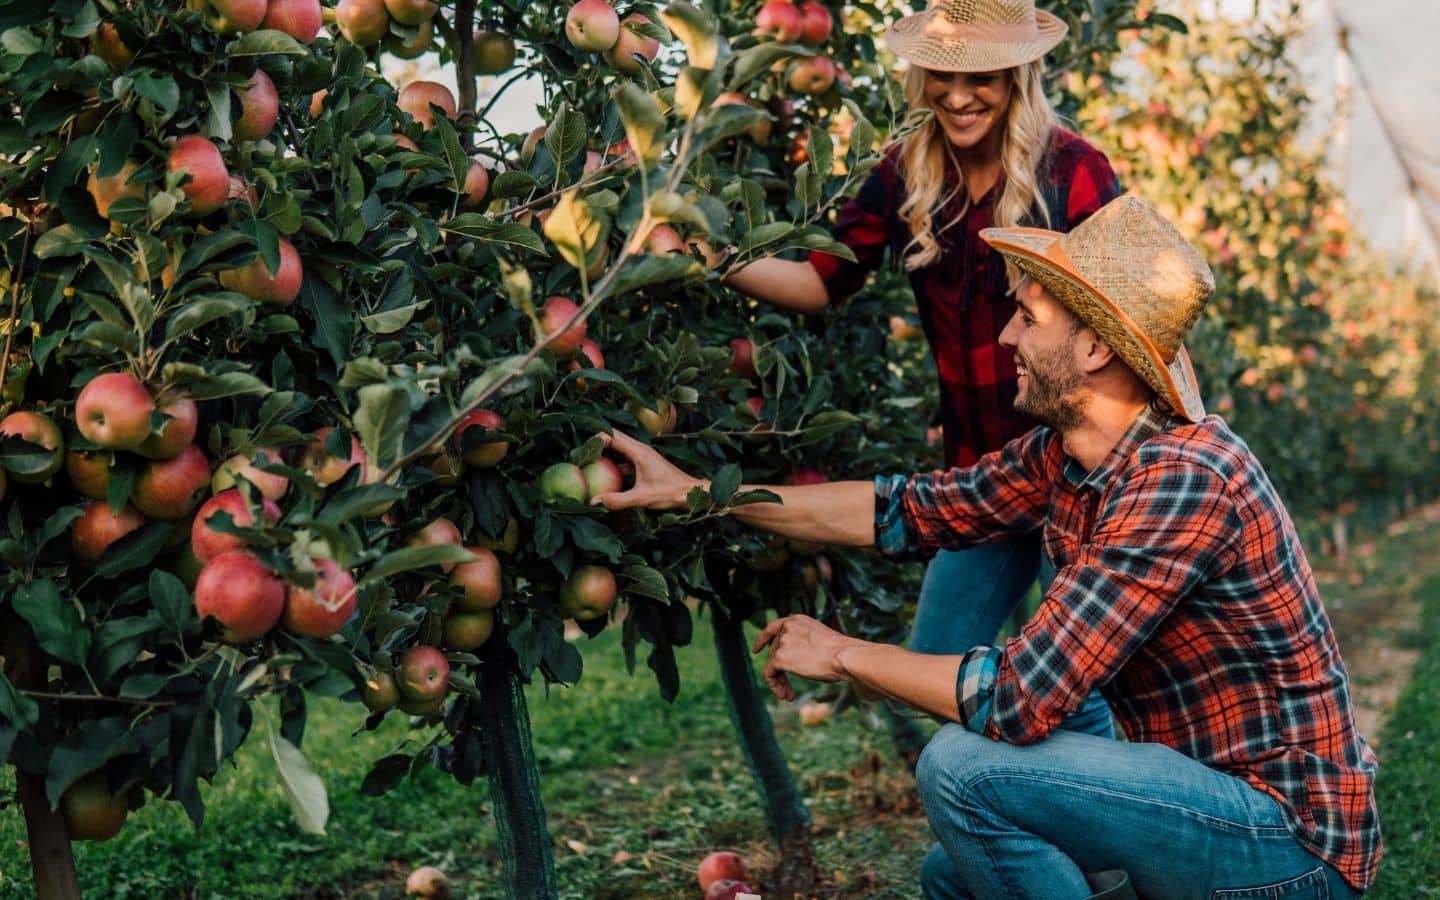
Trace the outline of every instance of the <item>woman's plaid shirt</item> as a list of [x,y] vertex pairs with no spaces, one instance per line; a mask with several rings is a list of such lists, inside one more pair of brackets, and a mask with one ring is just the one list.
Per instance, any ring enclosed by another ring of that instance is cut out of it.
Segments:
[[876,541],[889,555],[1003,539],[1039,529],[1058,573],[1035,617],[1002,647],[977,647],[964,656],[956,689],[963,724],[994,739],[1023,744],[1044,739],[1098,685],[1130,740],[1163,743],[1211,767],[1236,775],[1281,802],[1296,838],[1362,891],[1372,880],[1382,852],[1373,788],[1376,758],[1356,729],[1346,670],[1294,525],[1255,455],[1217,416],[1189,424],[1152,407],[1142,413],[1101,465],[1088,473],[1064,454],[1057,432],[1040,427],[968,467],[925,475],[877,478]]

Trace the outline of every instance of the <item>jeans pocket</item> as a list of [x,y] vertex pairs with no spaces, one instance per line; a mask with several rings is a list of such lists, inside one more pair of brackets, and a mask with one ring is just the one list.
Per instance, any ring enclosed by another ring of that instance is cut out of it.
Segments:
[[1217,890],[1212,893],[1212,900],[1288,900],[1329,900],[1330,896],[1325,870],[1323,866],[1318,867],[1298,877],[1267,885],[1242,888]]

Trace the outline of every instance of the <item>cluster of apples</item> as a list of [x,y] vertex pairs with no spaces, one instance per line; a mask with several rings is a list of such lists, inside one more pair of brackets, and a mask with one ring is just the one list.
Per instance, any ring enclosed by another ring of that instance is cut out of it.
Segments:
[[[465,548],[472,557],[467,562],[442,564],[441,569],[448,577],[448,584],[454,589],[452,600],[442,620],[441,644],[445,649],[468,652],[483,646],[492,634],[494,627],[494,610],[503,596],[502,568],[495,552],[489,547],[473,546]],[[439,516],[409,538],[409,546],[463,546],[462,536],[458,527],[448,518]]]
[[367,47],[383,42],[385,50],[400,58],[409,59],[417,57],[429,50],[433,43],[433,20],[438,10],[438,3],[433,0],[340,0],[335,9],[335,23],[344,37],[356,46]]
[[579,0],[570,7],[565,20],[565,33],[572,46],[584,51],[602,53],[607,62],[617,70],[627,74],[636,74],[657,56],[659,47],[658,39],[641,34],[634,26],[650,25],[651,20],[641,13],[631,13],[622,20],[613,6],[606,0]]
[[220,34],[240,34],[262,29],[271,29],[284,32],[304,44],[312,43],[322,27],[323,15],[319,0],[187,0],[188,8],[202,14],[207,27]]
[[[829,9],[817,0],[805,0],[799,4],[786,0],[768,0],[756,15],[756,33],[769,36],[782,43],[800,42],[813,47],[820,47],[829,40],[834,26],[833,17]],[[795,92],[813,95],[825,93],[833,84],[840,70],[828,56],[815,54],[797,63],[789,70],[789,85]]]

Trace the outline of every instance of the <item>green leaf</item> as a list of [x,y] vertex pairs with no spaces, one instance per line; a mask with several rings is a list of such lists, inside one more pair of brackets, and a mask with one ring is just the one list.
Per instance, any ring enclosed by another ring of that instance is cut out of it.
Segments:
[[21,693],[0,670],[0,718],[4,718],[20,731],[27,731],[37,723],[39,714],[38,705],[34,700]]
[[682,0],[677,0],[660,12],[662,20],[674,35],[685,45],[690,65],[702,69],[714,69],[720,55],[721,45],[715,22],[703,11]]
[[353,310],[347,302],[322,279],[313,277],[303,279],[300,299],[300,303],[308,312],[315,325],[313,339],[318,346],[325,349],[330,355],[337,368],[342,367],[350,355],[349,350],[355,331]]
[[319,512],[317,518],[323,524],[338,525],[363,516],[369,511],[381,505],[393,502],[404,497],[407,492],[402,488],[385,484],[370,484],[344,490],[329,500]]
[[646,597],[662,603],[670,603],[669,587],[663,574],[657,570],[643,565],[629,565],[622,570],[621,575],[630,582],[621,589],[626,592]]
[[697,259],[681,254],[668,254],[664,256],[629,257],[610,289],[613,295],[620,295],[652,285],[682,280],[704,274],[704,268]]
[[201,237],[188,246],[176,270],[177,283],[215,257],[233,248],[249,243],[251,239],[244,233],[230,228]]
[[49,759],[46,775],[46,794],[52,805],[58,805],[61,796],[68,787],[83,776],[101,769],[107,760],[140,750],[139,743],[131,731],[128,718],[84,719],[56,747]]
[[745,252],[764,245],[780,240],[793,232],[796,228],[792,223],[784,222],[775,222],[758,226],[747,233],[739,245],[740,252]]
[[544,142],[551,152],[557,163],[557,169],[563,169],[567,163],[584,150],[587,137],[587,126],[583,114],[571,108],[566,104],[562,104],[544,135]]
[[361,796],[376,797],[381,796],[399,786],[409,772],[413,757],[403,754],[391,754],[378,759],[364,778],[360,787]]
[[606,221],[593,212],[586,200],[579,196],[578,190],[571,189],[563,194],[543,226],[545,236],[554,243],[564,259],[577,269],[587,268],[589,250],[604,241],[608,226]]
[[256,308],[257,302],[239,293],[225,292],[188,299],[166,323],[165,343],[170,343],[215,320]]
[[473,558],[470,550],[457,545],[437,545],[407,547],[386,554],[359,579],[357,583],[363,585],[391,577],[399,573],[432,566],[439,566],[443,564],[468,562]]
[[174,78],[167,75],[158,76],[147,73],[141,73],[134,78],[134,89],[136,93],[154,103],[166,120],[173,114],[179,106],[180,98],[179,88]]
[[399,331],[412,321],[416,313],[426,308],[430,301],[426,300],[417,303],[360,317],[361,325],[369,332],[373,334],[390,334]]
[[285,32],[272,29],[266,29],[247,33],[234,42],[226,49],[225,54],[231,58],[246,56],[278,55],[304,57],[310,55],[309,49]]
[[206,131],[211,138],[223,141],[231,141],[233,133],[231,118],[231,86],[216,80],[206,80],[205,89],[208,102],[208,110],[206,122]]
[[627,81],[611,95],[618,107],[631,148],[649,169],[658,162],[664,144],[665,118],[653,96],[631,81]]
[[733,72],[728,85],[728,91],[743,91],[746,85],[754,79],[767,73],[775,63],[798,55],[796,51],[787,45],[768,42],[744,50],[736,54]]
[[382,469],[389,466],[399,455],[402,439],[410,421],[411,409],[409,396],[404,387],[388,384],[371,384],[358,390],[358,408],[354,416],[355,432],[360,439],[370,465]]
[[269,736],[271,751],[280,776],[281,784],[298,827],[307,834],[324,835],[329,813],[328,798],[324,782],[315,772],[302,752],[283,737],[273,733]]
[[50,541],[66,532],[73,521],[83,515],[83,507],[76,505],[72,505],[59,508],[47,517],[35,539],[34,546],[34,552],[38,554]]
[[513,378],[519,377],[524,373],[523,365],[526,357],[519,355],[514,355],[500,360],[490,366],[478,377],[469,383],[464,390],[459,401],[459,406],[468,409],[475,406],[494,389]]
[[715,504],[722,506],[728,505],[741,484],[742,476],[741,470],[738,465],[731,463],[721,467],[712,478],[709,492]]
[[272,392],[273,388],[258,377],[249,373],[236,371],[210,375],[191,384],[188,391],[195,401],[210,400],[239,395],[264,395]]
[[189,591],[181,580],[172,573],[161,570],[153,570],[150,575],[148,589],[150,601],[165,626],[178,638],[183,640],[185,626],[194,619],[194,608]]
[[860,421],[858,417],[848,412],[836,410],[831,410],[814,415],[804,423],[802,434],[793,441],[791,446],[799,447],[815,443],[831,435],[854,426]]
[[159,552],[174,526],[165,522],[153,522],[125,536],[108,547],[104,552],[95,568],[96,575],[103,578],[110,578],[150,564]]
[[13,435],[0,437],[0,466],[12,474],[38,476],[57,463],[57,450],[51,450]]
[[521,248],[548,257],[543,239],[530,228],[511,222],[497,222],[479,213],[464,213],[440,225],[440,230],[481,241],[500,243]]
[[62,224],[47,231],[36,240],[32,252],[40,259],[56,258],[77,255],[90,243],[90,237],[75,224]]
[[809,162],[813,171],[822,178],[832,172],[833,164],[834,147],[830,133],[826,129],[817,128],[811,130],[807,148],[809,156]]
[[23,583],[16,588],[11,603],[16,612],[29,623],[41,648],[53,658],[76,665],[83,665],[90,648],[92,636],[82,621],[79,612],[74,604],[62,598],[56,585],[47,578]]
[[526,195],[539,185],[533,177],[524,171],[513,170],[499,173],[492,181],[490,187],[492,196],[497,199],[509,199]]

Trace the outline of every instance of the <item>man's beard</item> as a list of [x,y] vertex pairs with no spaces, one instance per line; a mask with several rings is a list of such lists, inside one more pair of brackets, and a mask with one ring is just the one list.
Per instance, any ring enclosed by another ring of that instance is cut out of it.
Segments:
[[1058,431],[1076,427],[1083,421],[1084,399],[1080,391],[1084,376],[1074,363],[1067,346],[1062,346],[1022,361],[1026,371],[1026,386],[1023,394],[1016,398],[1015,409]]

